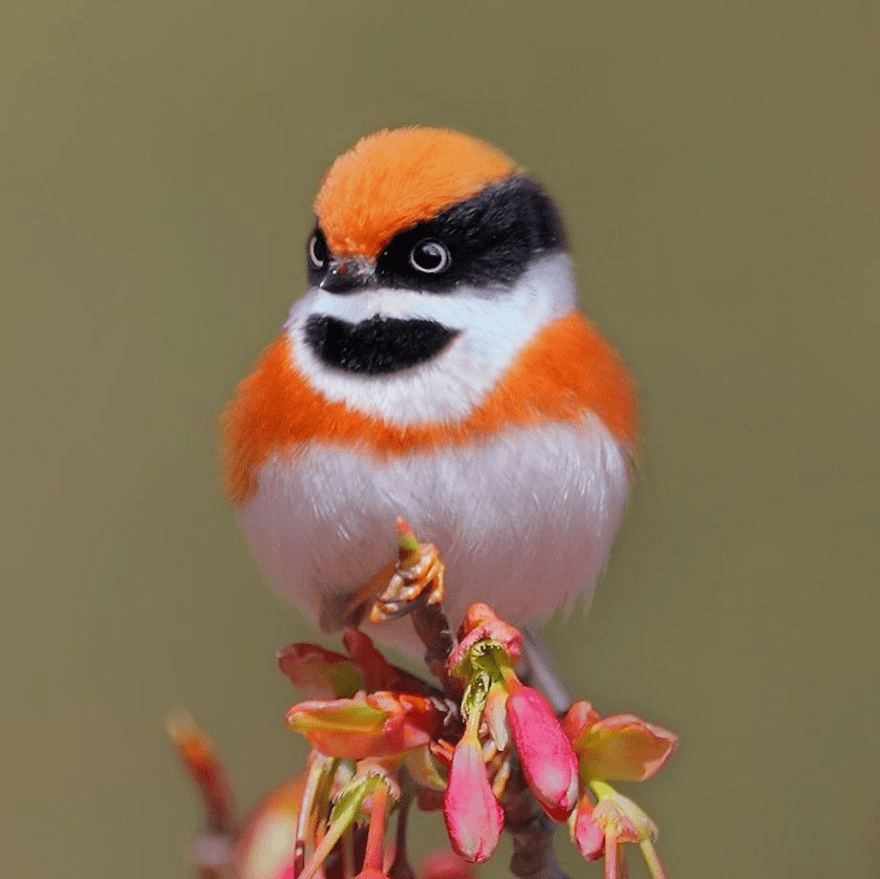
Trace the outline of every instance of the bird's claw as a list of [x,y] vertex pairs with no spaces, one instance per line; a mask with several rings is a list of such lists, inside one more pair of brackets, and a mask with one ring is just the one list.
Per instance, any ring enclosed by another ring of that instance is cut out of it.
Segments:
[[406,560],[399,562],[387,586],[377,597],[369,613],[369,622],[379,623],[401,618],[419,607],[440,604],[444,597],[444,566],[440,559],[436,546],[430,543],[420,543],[417,550],[406,554]]

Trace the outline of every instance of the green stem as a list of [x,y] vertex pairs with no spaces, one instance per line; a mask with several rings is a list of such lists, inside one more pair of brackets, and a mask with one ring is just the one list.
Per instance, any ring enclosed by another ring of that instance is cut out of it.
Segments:
[[642,854],[650,872],[652,879],[666,879],[666,874],[655,848],[651,840],[647,839],[639,843]]
[[[355,780],[350,788],[341,792],[331,812],[329,825],[324,836],[315,848],[298,879],[312,879],[321,869],[324,862],[347,828],[351,826],[358,817],[363,801],[368,794],[373,792],[375,781],[368,779]],[[381,782],[377,787],[386,787]]]
[[313,810],[316,794],[327,765],[327,758],[316,753],[313,756],[313,761],[307,776],[306,783],[300,803],[295,832],[294,865],[294,875],[299,877],[304,869],[307,829],[310,817]]
[[597,797],[597,800],[610,796],[616,793],[615,789],[610,785],[602,781],[594,779],[588,782],[589,786]]

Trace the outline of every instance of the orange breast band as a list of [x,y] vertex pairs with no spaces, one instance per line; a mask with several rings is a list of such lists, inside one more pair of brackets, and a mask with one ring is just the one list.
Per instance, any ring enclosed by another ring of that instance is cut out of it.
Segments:
[[242,503],[256,490],[256,471],[272,453],[316,442],[357,447],[380,458],[452,444],[459,444],[515,426],[526,426],[549,422],[577,422],[588,412],[594,412],[631,453],[636,440],[637,416],[633,384],[616,352],[580,313],[574,312],[550,324],[521,352],[498,385],[470,415],[459,421],[397,426],[353,410],[343,403],[326,401],[292,365],[286,335],[282,335],[269,346],[253,373],[240,384],[222,419],[225,459],[225,482],[228,495],[233,502]]

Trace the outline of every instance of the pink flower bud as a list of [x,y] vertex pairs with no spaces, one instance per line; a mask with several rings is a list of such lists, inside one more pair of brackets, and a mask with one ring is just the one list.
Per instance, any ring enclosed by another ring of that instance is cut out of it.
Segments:
[[605,848],[605,833],[603,827],[596,822],[593,815],[594,807],[588,795],[584,794],[580,797],[577,808],[571,817],[569,824],[571,838],[585,859],[591,861],[599,859],[603,855]]
[[576,757],[550,705],[539,692],[522,684],[511,674],[506,676],[509,692],[506,707],[513,740],[521,761],[527,783],[541,806],[554,820],[563,821],[575,807],[578,791],[578,774]]
[[469,862],[481,862],[487,860],[496,848],[504,822],[503,812],[492,791],[478,738],[475,730],[465,734],[455,749],[449,774],[449,779],[444,798],[443,810],[448,836],[456,853]]

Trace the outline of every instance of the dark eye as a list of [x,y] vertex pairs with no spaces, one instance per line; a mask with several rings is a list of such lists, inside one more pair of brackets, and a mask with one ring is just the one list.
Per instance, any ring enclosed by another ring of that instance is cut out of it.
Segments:
[[448,249],[439,241],[435,239],[424,239],[416,244],[410,252],[409,261],[413,268],[423,273],[430,274],[437,274],[445,271],[451,265],[451,256]]
[[314,232],[310,238],[308,244],[308,257],[310,265],[313,269],[319,270],[324,268],[326,264],[328,255],[327,248],[323,236],[320,232]]

